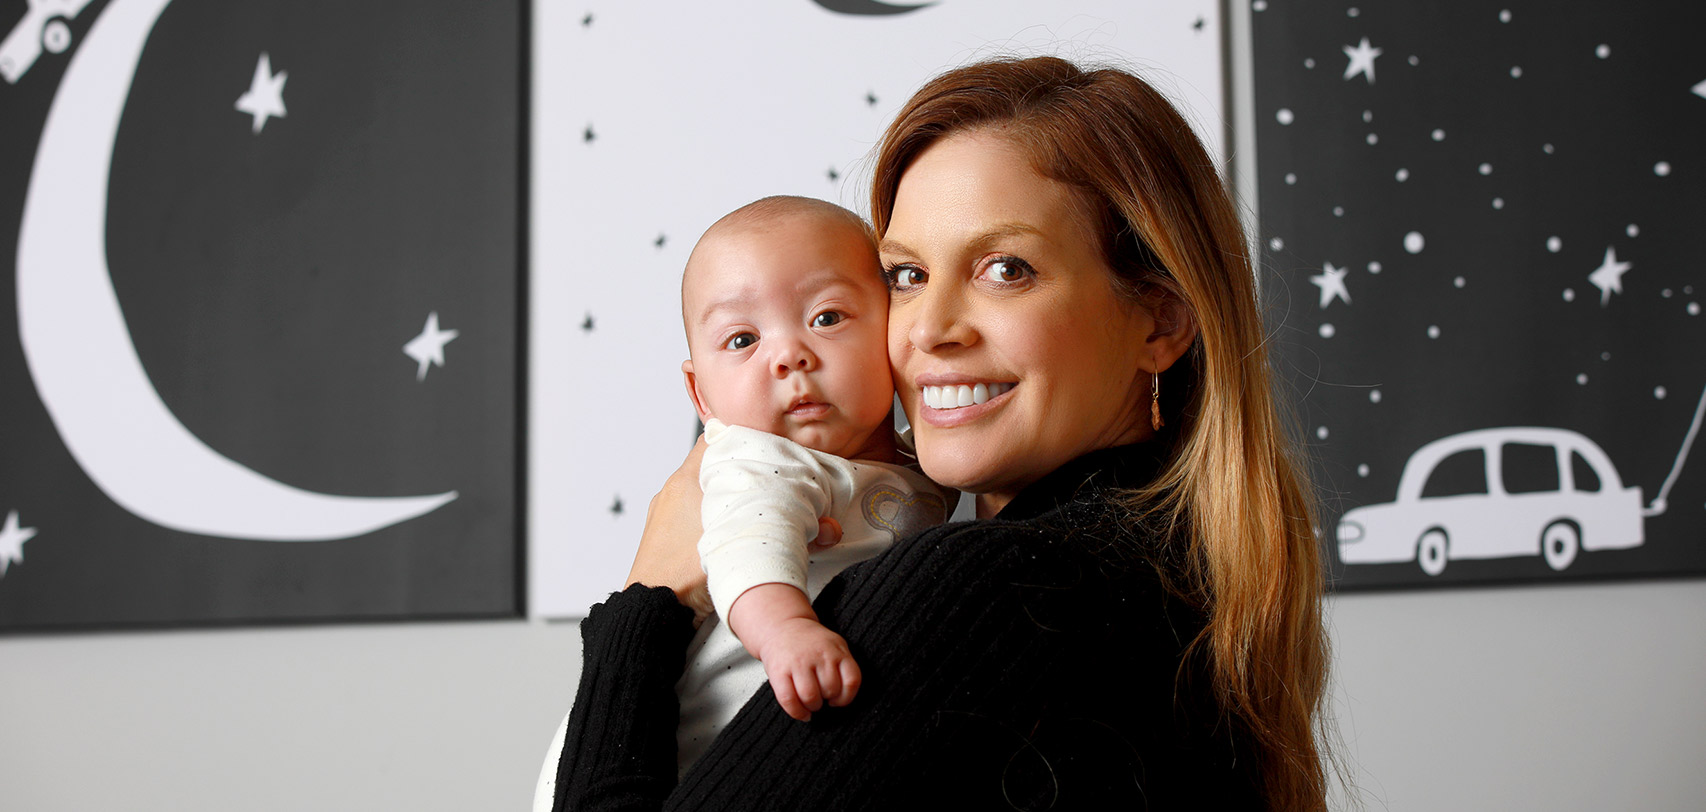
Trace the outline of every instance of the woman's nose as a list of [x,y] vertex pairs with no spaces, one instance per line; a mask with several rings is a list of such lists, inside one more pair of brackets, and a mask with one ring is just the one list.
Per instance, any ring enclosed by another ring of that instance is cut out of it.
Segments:
[[[968,345],[975,342],[976,332],[968,321],[969,311],[962,292],[947,284],[927,286],[914,300],[910,308],[912,320],[906,334],[911,344],[920,351],[929,352],[955,345]],[[891,311],[891,319],[897,315]]]

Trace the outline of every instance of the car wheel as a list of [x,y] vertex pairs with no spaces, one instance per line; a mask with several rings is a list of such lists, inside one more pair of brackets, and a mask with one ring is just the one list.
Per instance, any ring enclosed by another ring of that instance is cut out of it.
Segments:
[[1547,564],[1555,571],[1564,571],[1574,562],[1580,548],[1580,531],[1572,524],[1561,520],[1546,526],[1541,539],[1543,556]]
[[71,43],[72,35],[69,27],[62,19],[54,19],[44,26],[42,38],[44,48],[50,52],[56,54],[62,53],[68,49]]
[[1438,576],[1445,569],[1448,557],[1448,538],[1445,532],[1439,529],[1433,529],[1424,533],[1418,541],[1417,550],[1417,560],[1423,572],[1430,576]]

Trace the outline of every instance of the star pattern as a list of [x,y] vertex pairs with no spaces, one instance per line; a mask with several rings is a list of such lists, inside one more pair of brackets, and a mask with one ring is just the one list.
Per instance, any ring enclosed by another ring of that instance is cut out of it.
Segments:
[[459,335],[458,330],[440,330],[437,313],[434,311],[429,314],[423,331],[404,346],[403,352],[418,363],[417,381],[423,381],[430,367],[435,364],[440,367],[444,367],[444,346]]
[[583,142],[590,144],[595,140],[597,136],[591,124],[589,122],[583,133]]
[[11,564],[23,561],[22,545],[37,534],[37,529],[21,527],[18,511],[12,510],[7,515],[3,525],[0,525],[0,576],[3,576]]
[[838,172],[834,167],[830,167],[827,172],[828,179],[833,182],[838,180],[840,176]]
[[593,315],[588,311],[581,325],[582,332],[591,332],[595,327],[595,321]]
[[1623,274],[1632,268],[1632,263],[1617,260],[1614,247],[1607,247],[1602,264],[1587,276],[1589,281],[1600,290],[1602,295],[1601,302],[1602,306],[1608,306],[1612,293],[1622,294],[1621,278]]
[[235,104],[235,110],[252,115],[252,133],[257,134],[261,133],[269,117],[286,117],[286,110],[282,97],[282,93],[288,75],[286,71],[272,73],[269,54],[264,51],[259,57],[249,89],[239,97]]
[[667,240],[666,234],[661,233],[654,239],[654,245],[657,249],[661,249],[665,247]]
[[1701,97],[1706,99],[1706,80],[1703,80],[1692,87],[1692,92]]
[[613,516],[619,516],[623,514],[624,507],[619,495],[615,496],[612,504],[609,509]]
[[1311,282],[1320,289],[1319,307],[1325,309],[1336,298],[1348,304],[1352,303],[1345,281],[1348,272],[1346,268],[1336,268],[1329,262],[1323,262],[1323,273],[1311,277]]
[[1375,58],[1382,54],[1383,49],[1372,47],[1367,37],[1363,37],[1357,46],[1343,46],[1342,50],[1349,59],[1343,78],[1349,80],[1360,73],[1365,76],[1369,84],[1373,84],[1375,80]]
[[874,91],[868,91],[865,99],[868,105],[873,107],[877,105],[878,101],[878,97],[874,93]]

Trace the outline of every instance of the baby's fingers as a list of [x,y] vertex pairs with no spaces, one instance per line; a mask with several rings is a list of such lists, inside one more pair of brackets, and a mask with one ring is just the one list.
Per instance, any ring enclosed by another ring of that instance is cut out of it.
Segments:
[[[824,692],[818,681],[816,672],[809,668],[802,668],[794,676],[794,688],[797,693],[799,702],[810,711],[819,710],[822,706]],[[809,719],[809,712],[805,717]]]
[[795,687],[795,682],[791,675],[784,672],[775,675],[770,678],[770,683],[778,703],[790,717],[800,721],[810,721],[810,711],[801,701]]
[[840,661],[839,666],[835,671],[840,690],[837,694],[829,695],[829,704],[834,707],[843,707],[851,703],[857,693],[862,682],[862,674],[856,662],[850,658],[846,658]]

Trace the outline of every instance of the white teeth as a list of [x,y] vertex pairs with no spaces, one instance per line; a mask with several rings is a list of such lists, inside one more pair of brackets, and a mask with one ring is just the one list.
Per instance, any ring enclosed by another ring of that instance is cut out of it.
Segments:
[[931,408],[947,410],[985,403],[1003,394],[1013,388],[1014,384],[1008,383],[981,383],[974,385],[942,386],[922,386],[922,396],[925,405]]

